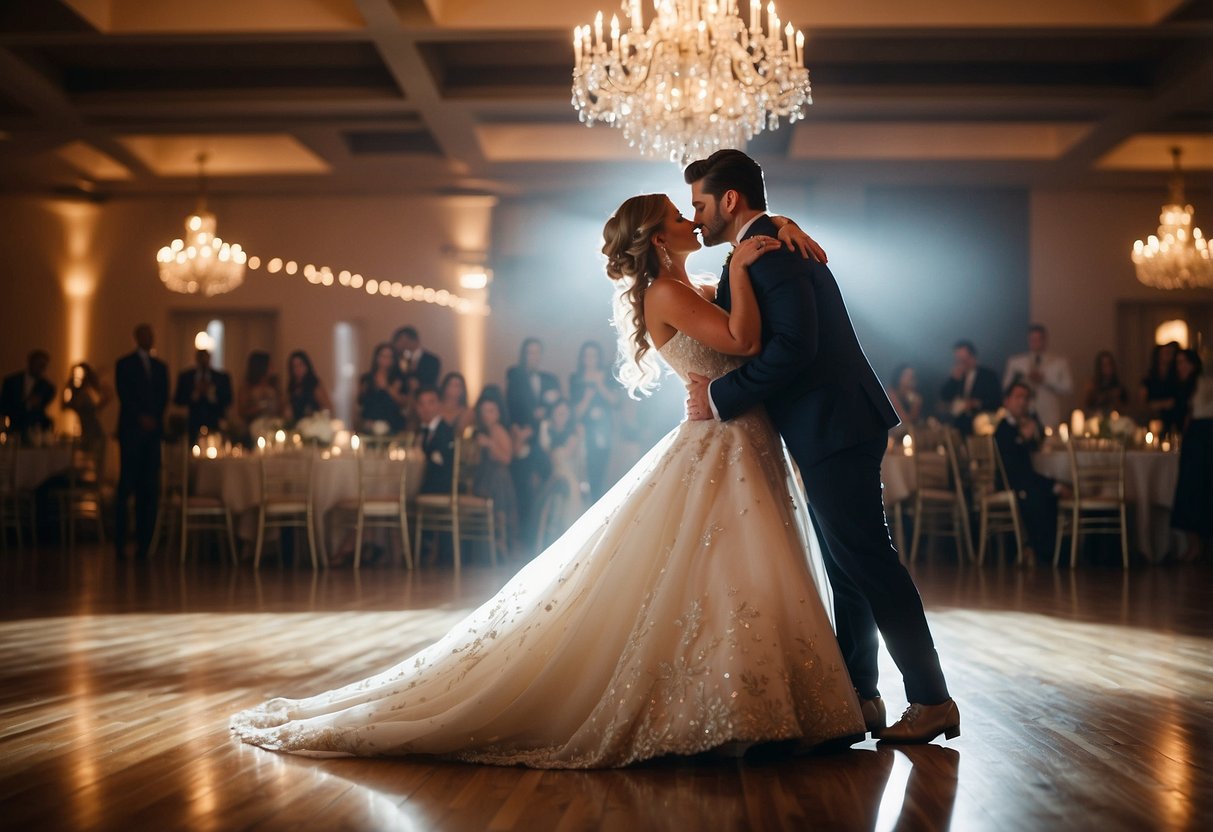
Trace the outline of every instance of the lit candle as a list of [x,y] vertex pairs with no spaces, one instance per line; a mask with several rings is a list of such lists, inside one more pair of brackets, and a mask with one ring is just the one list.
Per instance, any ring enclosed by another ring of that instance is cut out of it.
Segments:
[[1147,447],[1152,446],[1154,441],[1154,432],[1147,430],[1145,437],[1145,443]]
[[777,39],[780,31],[780,20],[775,9],[775,3],[771,0],[768,6],[768,35]]
[[620,26],[617,14],[613,15],[611,21],[611,36],[613,44],[618,48],[620,32]]
[[643,31],[643,23],[640,2],[640,0],[631,0],[631,16],[633,29],[640,31]]
[[264,452],[266,448],[266,440],[264,436],[259,436],[257,440],[257,445],[259,452]]
[[1071,432],[1074,437],[1079,437],[1083,435],[1084,425],[1084,420],[1082,410],[1076,409],[1072,412],[1071,423]]
[[904,454],[908,456],[913,456],[913,439],[910,434],[906,434],[903,438],[902,442]]
[[595,19],[595,45],[601,46],[603,41],[603,16],[601,11],[598,11]]
[[575,57],[575,68],[580,70],[582,66],[581,28],[578,26],[574,28],[573,39]]
[[798,30],[796,34],[796,61],[797,65],[803,66],[804,62],[804,51],[805,37],[803,31]]
[[218,449],[213,446],[206,448],[206,455],[208,459],[216,459],[218,455]]
[[750,0],[750,24],[749,29],[752,34],[756,34],[759,29],[760,23],[760,14],[761,0]]
[[192,453],[195,458],[201,457],[201,449],[199,445],[195,444],[192,449]]
[[361,441],[359,436],[355,434],[350,437],[350,446],[352,450],[356,452],[359,450]]
[[1070,436],[1069,427],[1064,423],[1059,424],[1058,432],[1059,436],[1063,442],[1068,442]]
[[794,59],[795,54],[794,37],[794,31],[791,23],[790,22],[785,25],[786,47],[786,51],[788,55]]
[[275,432],[274,436],[274,440],[276,444],[284,444],[286,439],[286,435],[284,430],[280,429]]
[[1171,444],[1169,440],[1164,439],[1161,443],[1161,450],[1164,452],[1169,452],[1171,449]]

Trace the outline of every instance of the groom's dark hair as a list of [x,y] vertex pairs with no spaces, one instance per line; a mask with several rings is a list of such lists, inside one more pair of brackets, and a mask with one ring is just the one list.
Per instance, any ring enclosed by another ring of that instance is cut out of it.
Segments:
[[693,162],[684,170],[684,180],[688,185],[702,180],[702,190],[719,200],[727,190],[737,190],[745,199],[749,208],[765,211],[767,207],[763,174],[760,165],[746,154],[736,149],[722,149],[705,159]]

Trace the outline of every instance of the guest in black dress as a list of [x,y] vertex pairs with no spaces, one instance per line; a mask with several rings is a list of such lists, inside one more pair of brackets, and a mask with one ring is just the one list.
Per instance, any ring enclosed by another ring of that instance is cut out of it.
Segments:
[[1104,350],[1098,353],[1095,359],[1094,373],[1091,381],[1087,384],[1084,399],[1084,404],[1087,415],[1108,414],[1114,411],[1124,411],[1128,405],[1128,392],[1120,381],[1115,357],[1110,351]]
[[466,430],[474,424],[475,414],[469,406],[466,379],[460,372],[450,372],[445,375],[438,389],[439,394],[442,417],[453,429],[457,436],[463,436]]
[[1162,433],[1171,433],[1177,430],[1184,415],[1177,410],[1179,389],[1176,374],[1176,357],[1179,347],[1177,342],[1154,346],[1150,371],[1142,382],[1142,396],[1150,420],[1162,420]]
[[1181,557],[1185,560],[1197,559],[1213,534],[1213,373],[1205,372],[1200,358],[1194,351],[1184,350],[1177,354],[1177,375],[1188,416],[1180,448],[1179,468],[1170,526],[1185,533],[1186,545]]
[[600,345],[588,340],[581,347],[576,371],[571,374],[569,382],[570,399],[577,421],[584,429],[586,474],[592,502],[598,500],[606,490],[606,480],[613,443],[614,414],[619,405],[620,395],[607,374]]
[[297,421],[323,411],[331,412],[332,404],[325,388],[317,376],[310,358],[304,350],[296,350],[288,357],[288,397],[292,421]]
[[396,434],[405,428],[405,419],[402,410],[408,400],[402,389],[402,382],[396,372],[396,356],[391,344],[381,343],[374,348],[370,370],[361,377],[358,401],[360,412],[360,423],[364,430],[374,431],[375,422],[387,423],[389,433]]

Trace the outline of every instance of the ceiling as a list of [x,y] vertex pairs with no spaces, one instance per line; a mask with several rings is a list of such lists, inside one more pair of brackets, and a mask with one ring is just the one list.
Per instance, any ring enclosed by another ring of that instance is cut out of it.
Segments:
[[[603,0],[215,0],[200,4],[147,0],[8,0],[0,5],[0,192],[108,195],[187,193],[196,187],[197,155],[205,152],[213,190],[234,193],[483,193],[505,195],[581,188],[664,162],[641,161],[614,129],[583,127],[569,104],[572,27],[618,7]],[[815,101],[804,121],[758,136],[749,146],[771,175],[838,182],[1159,187],[1172,144],[1182,145],[1190,188],[1209,188],[1213,173],[1213,0],[831,0],[780,0],[779,13],[809,34],[806,52]]]

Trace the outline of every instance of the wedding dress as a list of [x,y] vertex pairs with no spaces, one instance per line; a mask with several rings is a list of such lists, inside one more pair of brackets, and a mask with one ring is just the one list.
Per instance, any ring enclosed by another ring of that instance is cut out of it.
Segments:
[[[698,753],[726,743],[798,739],[809,745],[865,731],[863,720],[822,600],[828,596],[803,501],[793,495],[785,453],[765,413],[758,410],[728,422],[683,422],[663,439],[559,539],[520,571],[503,589],[432,645],[379,675],[302,700],[275,699],[231,717],[231,727],[243,741],[270,749],[317,756],[423,754],[474,762],[552,768],[616,767],[661,755]],[[658,352],[684,381],[691,371],[717,377],[738,363],[679,333]]]

